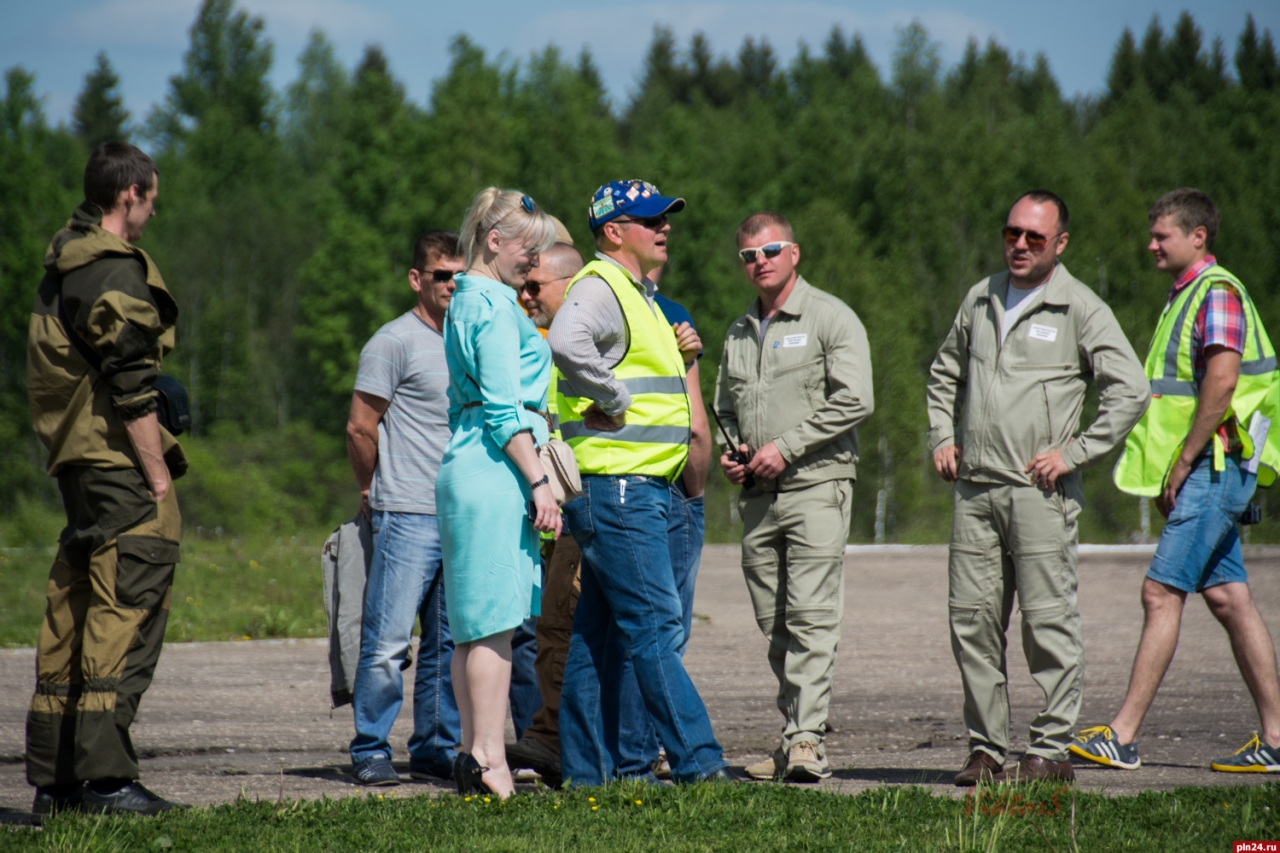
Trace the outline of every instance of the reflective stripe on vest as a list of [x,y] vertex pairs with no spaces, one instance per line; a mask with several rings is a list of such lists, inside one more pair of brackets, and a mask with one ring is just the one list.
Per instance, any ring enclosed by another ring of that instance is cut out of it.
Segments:
[[[1229,285],[1241,299],[1246,323],[1245,346],[1235,393],[1224,419],[1236,418],[1246,467],[1257,471],[1259,485],[1267,486],[1274,482],[1280,462],[1280,376],[1275,353],[1255,306],[1241,282],[1216,264],[1207,268],[1164,309],[1144,366],[1151,385],[1152,401],[1147,411],[1126,439],[1125,447],[1112,475],[1115,483],[1124,492],[1147,496],[1158,495],[1189,431],[1196,410],[1198,390],[1194,378],[1190,343],[1196,317],[1214,282]],[[1222,469],[1221,444],[1214,436],[1215,468]]]
[[628,349],[612,372],[632,396],[624,427],[613,431],[587,429],[582,414],[595,402],[556,369],[553,379],[560,436],[573,447],[581,474],[616,475],[634,474],[675,479],[687,461],[691,420],[684,363],[670,325],[658,306],[651,306],[622,269],[611,262],[596,259],[583,268],[566,287],[566,296],[581,278],[598,277],[606,282],[618,300],[628,332]]

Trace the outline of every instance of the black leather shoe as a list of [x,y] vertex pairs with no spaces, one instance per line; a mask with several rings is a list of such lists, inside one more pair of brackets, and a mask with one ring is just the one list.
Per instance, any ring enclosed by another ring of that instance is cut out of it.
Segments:
[[144,787],[140,782],[134,781],[111,793],[98,793],[90,785],[84,788],[81,800],[81,811],[92,814],[134,814],[150,816],[173,809],[187,807],[166,800]]
[[76,811],[80,810],[82,800],[83,786],[68,786],[56,788],[43,788],[37,787],[31,810],[32,814],[40,818],[46,817],[60,811]]
[[749,779],[733,767],[727,765],[705,776],[700,777],[698,781],[703,781],[719,783],[728,783],[732,784],[749,782]]
[[557,789],[562,784],[560,756],[536,738],[525,736],[516,743],[505,745],[507,763],[510,768],[529,768],[537,772],[542,778],[544,785]]
[[490,768],[481,766],[471,753],[458,752],[454,764],[454,777],[458,793],[463,796],[474,791],[482,793],[493,793],[487,784],[483,781],[482,776]]

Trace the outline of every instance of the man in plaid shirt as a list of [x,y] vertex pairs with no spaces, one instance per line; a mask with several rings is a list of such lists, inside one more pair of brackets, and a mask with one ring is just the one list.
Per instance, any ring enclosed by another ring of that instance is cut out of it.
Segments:
[[[1198,592],[1228,633],[1235,657],[1257,708],[1261,725],[1250,741],[1233,755],[1213,761],[1210,769],[1227,772],[1280,772],[1280,684],[1273,641],[1254,604],[1247,581],[1237,523],[1257,487],[1256,466],[1243,465],[1240,426],[1234,414],[1228,418],[1247,343],[1246,295],[1236,289],[1235,279],[1218,265],[1211,252],[1219,215],[1208,197],[1197,190],[1180,188],[1161,197],[1149,212],[1152,251],[1158,268],[1175,279],[1167,300],[1170,307],[1190,286],[1209,288],[1193,322],[1190,351],[1197,410],[1156,502],[1167,521],[1142,590],[1145,623],[1123,706],[1110,723],[1081,730],[1069,750],[1076,756],[1105,766],[1133,770],[1140,766],[1135,737],[1174,655],[1187,593]],[[1254,435],[1255,454],[1262,454],[1262,440]]]

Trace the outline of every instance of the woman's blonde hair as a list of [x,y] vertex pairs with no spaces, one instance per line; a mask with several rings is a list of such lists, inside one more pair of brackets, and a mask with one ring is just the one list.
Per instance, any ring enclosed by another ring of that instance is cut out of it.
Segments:
[[502,239],[520,238],[532,247],[532,251],[543,252],[556,241],[555,223],[551,216],[542,211],[528,196],[517,190],[505,190],[490,186],[477,194],[464,220],[460,233],[460,242],[466,265],[470,268],[476,256],[482,252],[489,232],[496,229]]

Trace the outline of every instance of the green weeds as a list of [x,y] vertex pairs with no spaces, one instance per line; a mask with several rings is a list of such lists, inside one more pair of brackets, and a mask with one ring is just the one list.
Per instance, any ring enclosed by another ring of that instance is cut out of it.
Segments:
[[879,787],[853,797],[775,785],[703,785],[667,788],[620,784],[601,789],[521,794],[506,802],[483,796],[404,797],[386,793],[359,798],[271,803],[242,800],[230,805],[167,814],[156,819],[57,817],[42,831],[19,830],[0,834],[0,850],[173,851],[408,851],[646,851],[944,851],[951,853],[1035,851],[1226,851],[1234,838],[1280,838],[1279,786],[1194,789],[1120,797],[1072,793],[1050,785],[1016,789],[989,789],[963,799],[936,796],[921,787]]

